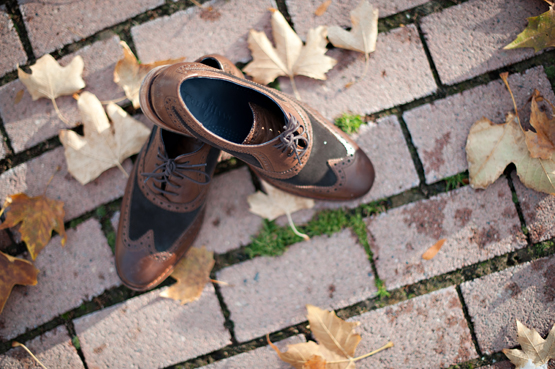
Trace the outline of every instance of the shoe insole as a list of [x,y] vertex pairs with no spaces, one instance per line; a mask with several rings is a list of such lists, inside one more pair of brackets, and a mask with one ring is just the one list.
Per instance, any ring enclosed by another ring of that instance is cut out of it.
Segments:
[[273,114],[283,116],[283,112],[275,102],[265,95],[253,89],[241,86],[229,81],[200,77],[187,79],[181,84],[180,91],[182,97],[189,110],[193,115],[203,126],[214,134],[226,140],[239,144],[243,142],[248,135],[253,124],[253,115],[248,102],[253,102],[267,109]]

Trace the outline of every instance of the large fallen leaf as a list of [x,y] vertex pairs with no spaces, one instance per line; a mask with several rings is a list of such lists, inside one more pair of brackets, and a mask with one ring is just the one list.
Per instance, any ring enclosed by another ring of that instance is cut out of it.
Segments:
[[532,158],[539,158],[547,160],[550,160],[555,150],[555,117],[549,118],[547,114],[539,109],[537,101],[544,99],[536,89],[531,101],[531,110],[530,123],[537,132],[529,131],[525,131],[526,144]]
[[64,202],[51,199],[43,195],[34,197],[29,197],[23,193],[9,196],[6,202],[9,206],[5,221],[0,226],[0,230],[12,227],[21,222],[21,226],[19,229],[22,239],[25,243],[33,261],[51,239],[51,234],[54,229],[62,238],[61,242],[64,247],[67,238],[64,226],[64,220],[65,212],[63,208]]
[[275,49],[264,32],[260,32],[253,30],[249,31],[248,43],[254,59],[243,69],[246,73],[253,77],[254,81],[263,84],[268,84],[280,76],[289,76],[294,85],[294,75],[303,75],[308,77],[323,80],[327,79],[325,73],[333,67],[337,61],[326,55],[326,36],[327,32],[326,27],[320,26],[315,29],[310,29],[307,36],[307,41],[304,47],[302,41],[289,25],[281,13],[277,9],[272,9],[271,21],[274,40],[276,44]]
[[296,229],[292,220],[291,214],[299,210],[312,208],[314,205],[314,200],[293,195],[275,188],[268,183],[262,180],[262,185],[267,194],[259,191],[246,197],[249,204],[249,211],[266,219],[273,220],[282,215],[286,215],[291,227],[296,234],[306,239],[309,239],[307,235],[299,233]]
[[522,350],[514,349],[503,349],[503,352],[518,369],[548,369],[548,363],[550,359],[555,359],[555,324],[552,328],[546,339],[543,339],[535,329],[530,329],[517,320],[517,332],[518,336],[517,340],[520,345]]
[[347,31],[338,26],[332,26],[328,28],[328,37],[331,43],[336,47],[361,52],[365,54],[367,59],[369,53],[375,51],[378,32],[378,23],[379,11],[369,4],[368,0],[362,0],[357,7],[350,12],[352,27],[351,31]]
[[78,104],[84,127],[84,136],[80,136],[76,132],[69,130],[61,130],[59,137],[65,149],[65,155],[68,166],[68,171],[83,185],[97,178],[101,173],[110,168],[116,166],[126,173],[121,164],[124,159],[138,152],[148,137],[150,130],[140,122],[134,119],[118,106],[112,103],[107,106],[107,112],[112,122],[112,126],[99,100],[92,93],[85,92],[79,96]]
[[286,352],[282,352],[273,344],[268,340],[269,344],[276,352],[281,360],[288,363],[297,369],[354,369],[356,360],[357,361],[375,354],[385,349],[393,347],[393,343],[389,342],[379,349],[359,357],[354,357],[356,348],[362,338],[353,329],[360,324],[357,322],[346,322],[336,316],[334,312],[327,311],[311,305],[307,305],[308,314],[307,316],[311,330],[318,343],[311,341],[292,345],[288,345]]
[[139,108],[139,92],[142,81],[148,72],[156,67],[164,65],[177,63],[182,61],[186,58],[171,59],[147,64],[139,64],[135,56],[129,47],[124,41],[120,41],[120,45],[122,46],[124,56],[116,64],[114,71],[114,82],[122,87],[128,99],[132,101],[134,108]]
[[202,248],[191,248],[187,253],[185,257],[175,268],[171,275],[177,282],[161,293],[160,296],[180,301],[183,304],[197,300],[201,295],[206,283],[210,280],[209,275],[215,263],[213,256],[213,252],[209,251],[203,246]]
[[11,256],[0,252],[0,313],[1,313],[10,294],[13,288],[16,284],[21,285],[37,285],[37,278],[39,270],[34,267],[29,261]]
[[555,10],[552,1],[546,1],[551,5],[548,11],[538,16],[527,18],[528,22],[528,26],[524,31],[520,33],[514,41],[503,48],[505,49],[509,49],[529,47],[533,47],[536,53],[537,52],[549,47],[555,47]]

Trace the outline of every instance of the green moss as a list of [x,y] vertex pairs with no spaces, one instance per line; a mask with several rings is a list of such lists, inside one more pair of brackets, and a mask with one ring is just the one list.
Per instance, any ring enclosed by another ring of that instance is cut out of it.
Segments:
[[533,251],[536,257],[543,257],[551,254],[555,252],[555,243],[552,241],[546,241],[548,242],[544,242],[534,245],[533,247]]
[[102,217],[106,216],[107,212],[107,210],[105,206],[101,206],[96,209],[95,213],[98,218],[102,218]]
[[331,235],[341,230],[349,225],[349,218],[346,213],[342,210],[325,210],[317,214],[316,218],[309,222],[305,228],[306,233],[310,236],[315,236],[324,234]]
[[343,115],[335,120],[335,125],[348,134],[352,134],[358,132],[360,126],[364,123],[363,118],[359,115],[355,115],[344,113]]
[[80,343],[80,341],[78,337],[76,336],[75,335],[72,339],[72,343],[75,348],[75,349],[79,350],[81,348]]
[[547,76],[550,80],[555,80],[555,65],[553,65],[545,68],[545,72]]
[[451,190],[456,189],[465,185],[468,184],[468,174],[464,173],[459,173],[459,174],[449,177],[445,179],[446,185],[446,191],[450,191]]
[[377,278],[375,281],[376,286],[378,289],[377,295],[380,299],[388,297],[392,296],[391,295],[387,290],[385,284],[381,279]]
[[250,258],[257,256],[277,256],[283,254],[287,246],[297,242],[302,241],[302,238],[294,234],[292,230],[288,227],[279,227],[273,221],[269,221],[265,219],[263,223],[262,229],[258,235],[252,239],[252,243],[246,247],[245,251]]
[[269,87],[273,88],[277,90],[280,90],[281,91],[280,85],[278,80],[277,77],[274,81],[269,83],[268,86]]

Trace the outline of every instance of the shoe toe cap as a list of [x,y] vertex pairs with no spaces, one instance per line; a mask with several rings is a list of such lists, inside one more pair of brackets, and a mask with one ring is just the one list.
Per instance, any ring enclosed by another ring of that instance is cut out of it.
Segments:
[[344,170],[345,181],[342,185],[337,195],[345,200],[350,200],[364,196],[371,188],[374,182],[375,176],[374,168],[369,158],[361,149],[357,149],[352,160],[355,161],[350,165],[345,167]]

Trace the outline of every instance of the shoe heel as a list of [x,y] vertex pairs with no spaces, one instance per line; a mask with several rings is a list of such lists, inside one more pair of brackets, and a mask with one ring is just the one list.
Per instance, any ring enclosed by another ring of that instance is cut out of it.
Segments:
[[[150,120],[157,125],[165,129],[172,130],[167,128],[167,125],[162,122],[153,109],[150,99],[150,89],[152,82],[156,77],[159,70],[165,66],[158,66],[150,71],[145,77],[142,82],[139,93],[139,101],[141,109],[144,115]],[[176,131],[174,132],[181,133]]]

